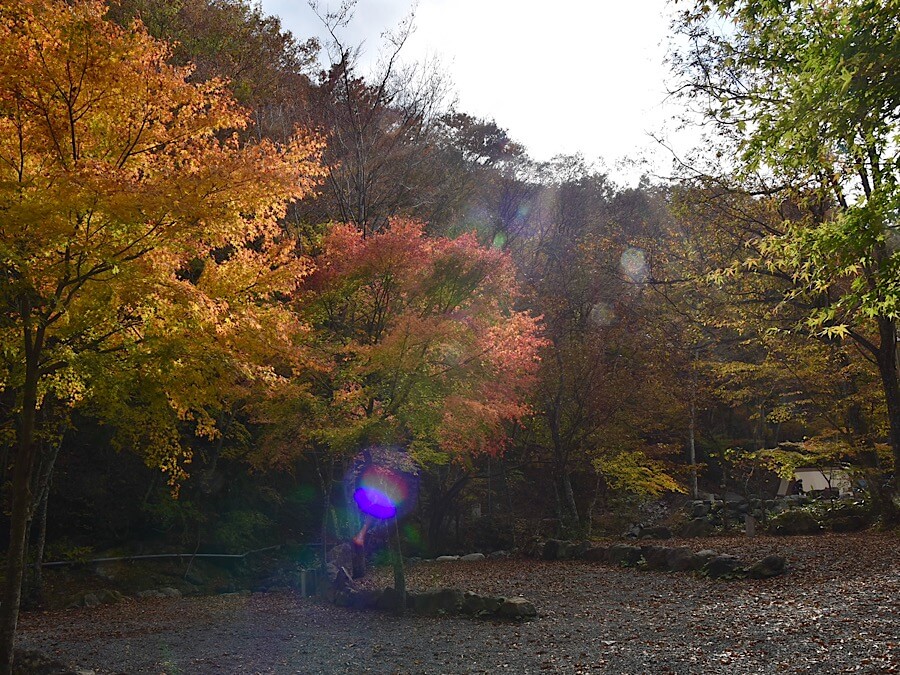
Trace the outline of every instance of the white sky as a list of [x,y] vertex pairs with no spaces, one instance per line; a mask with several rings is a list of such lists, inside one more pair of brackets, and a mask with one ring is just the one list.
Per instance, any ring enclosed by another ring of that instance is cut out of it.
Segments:
[[[682,112],[676,101],[666,101],[666,82],[672,79],[663,63],[668,43],[671,3],[663,0],[420,0],[416,13],[416,31],[402,51],[407,61],[437,56],[454,84],[459,110],[496,121],[537,160],[545,160],[557,154],[582,153],[587,160],[601,159],[614,177],[631,183],[642,169],[616,167],[623,158],[649,161],[647,171],[670,174],[671,156],[647,134],[662,136],[683,153],[696,135],[676,132],[673,117]],[[341,32],[342,41],[350,45],[363,43],[362,64],[373,62],[378,56],[382,32],[397,25],[410,10],[411,0],[359,0],[352,23]],[[263,11],[281,17],[283,25],[301,39],[325,33],[305,0],[262,0]],[[339,0],[322,0],[322,7],[336,9]]]

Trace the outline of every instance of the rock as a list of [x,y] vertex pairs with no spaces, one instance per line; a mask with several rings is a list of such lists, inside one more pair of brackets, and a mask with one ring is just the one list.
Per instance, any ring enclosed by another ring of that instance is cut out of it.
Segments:
[[687,538],[706,537],[713,533],[713,526],[703,518],[696,518],[683,526],[680,531],[680,536]]
[[717,552],[709,549],[704,549],[693,555],[693,565],[692,569],[697,570],[701,569],[711,560],[719,555]]
[[582,541],[572,544],[570,548],[570,557],[577,559],[584,559],[584,556],[589,549],[593,546],[591,542],[583,539]]
[[437,590],[433,590],[416,593],[407,593],[407,600],[409,609],[419,614],[432,615],[437,614],[440,609],[440,603]]
[[669,527],[663,526],[656,526],[642,529],[641,534],[641,538],[660,539],[668,539],[672,538],[672,533]]
[[[140,598],[181,598],[181,592],[176,588],[166,588],[157,588],[145,591],[140,591],[136,596]],[[225,595],[234,595],[234,593],[222,594]]]
[[832,531],[837,532],[853,532],[861,530],[867,526],[864,517],[853,515],[847,516],[839,516],[832,518],[829,524]]
[[561,560],[567,558],[570,546],[568,542],[556,539],[551,539],[545,542],[541,557],[545,560]]
[[195,568],[193,568],[184,575],[184,580],[192,584],[199,586],[203,586],[209,582],[208,578],[201,572]]
[[607,559],[610,563],[625,566],[633,566],[638,564],[642,556],[641,548],[624,544],[617,544],[610,547],[607,552]]
[[544,540],[538,539],[533,539],[524,546],[522,550],[525,556],[533,558],[539,558],[542,556],[545,544]]
[[398,611],[400,608],[400,593],[392,587],[386,587],[377,599],[376,606],[377,609],[387,611]]
[[349,589],[340,589],[335,592],[334,599],[334,604],[339,607],[348,607],[352,606],[352,597],[353,592]]
[[354,588],[354,583],[351,575],[345,567],[340,567],[332,582],[332,584],[336,592],[352,589]]
[[707,516],[710,512],[710,506],[706,502],[700,501],[695,501],[691,503],[691,517],[695,519],[700,518]]
[[602,546],[594,546],[585,551],[582,557],[584,560],[594,562],[605,562],[607,559],[607,548]]
[[410,595],[410,608],[420,614],[433,615],[442,613],[447,614],[457,614],[464,606],[465,598],[461,590],[450,588],[444,588]]
[[484,560],[486,556],[482,553],[471,553],[460,557],[460,561],[467,562],[472,562]]
[[801,535],[816,534],[821,532],[822,528],[814,517],[809,512],[798,510],[790,510],[779,514],[770,520],[769,525],[769,530],[777,535]]
[[730,577],[740,575],[743,571],[741,561],[735,556],[726,554],[722,554],[714,557],[707,562],[702,570],[705,575],[711,578],[717,578]]
[[327,557],[327,562],[331,563],[338,569],[342,567],[348,570],[353,570],[353,551],[352,546],[348,541],[332,547],[329,551]]
[[786,559],[782,556],[774,554],[767,556],[756,563],[748,569],[748,575],[752,578],[758,579],[763,578],[767,578],[780,575],[786,570]]
[[627,530],[623,535],[627,538],[640,538],[642,531],[642,526],[638,524],[639,525],[634,525]]
[[506,558],[510,557],[510,552],[505,550],[500,550],[492,552],[488,555],[488,558],[493,559]]
[[123,599],[122,593],[116,590],[108,589],[103,589],[95,593],[101,604],[111,604],[119,602]]
[[499,609],[498,613],[501,617],[509,619],[525,619],[535,617],[537,613],[533,604],[522,597],[515,597],[505,599]]
[[485,606],[484,613],[486,615],[492,615],[497,613],[504,602],[505,598],[490,596],[483,596],[484,606]]
[[[382,592],[381,590],[364,589],[350,592],[350,606],[354,608],[363,610],[374,609],[377,605]],[[411,604],[410,601],[412,594],[408,594],[408,604]]]
[[470,591],[464,593],[461,610],[464,614],[477,615],[485,612],[486,608],[485,600],[482,596]]
[[664,570],[668,569],[668,556],[670,549],[666,547],[653,545],[641,546],[642,555],[647,569],[656,570]]
[[438,590],[438,598],[440,609],[449,614],[454,614],[459,612],[463,604],[464,596],[461,590],[453,588],[446,588]]
[[13,673],[17,675],[95,675],[93,670],[82,669],[52,658],[36,650],[14,649]]
[[727,492],[723,495],[722,500],[729,505],[735,505],[745,503],[747,503],[747,499],[743,496],[733,492]]
[[459,560],[461,556],[455,555],[443,555],[436,558],[435,559],[436,562],[455,562]]
[[668,570],[675,572],[687,571],[701,568],[702,564],[698,565],[694,555],[690,548],[686,547],[668,548],[666,564]]
[[65,608],[87,607],[96,607],[102,604],[110,604],[118,602],[122,600],[123,596],[119,591],[108,589],[100,589],[102,590],[85,593],[81,593],[71,596],[65,606]]

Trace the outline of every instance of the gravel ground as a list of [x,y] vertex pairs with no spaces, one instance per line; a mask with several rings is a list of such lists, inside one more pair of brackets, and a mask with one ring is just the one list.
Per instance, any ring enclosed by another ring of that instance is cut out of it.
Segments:
[[517,624],[478,621],[460,617],[404,617],[332,607],[288,593],[126,601],[97,608],[22,614],[19,644],[103,673],[211,674],[218,673],[597,673],[900,673],[900,541],[895,533],[811,537],[697,540],[671,543],[738,554],[749,562],[773,551],[787,555],[791,569],[784,577],[762,581],[713,581],[695,576],[615,568],[579,562],[542,562],[516,559],[470,563],[422,563],[409,570],[410,590],[447,586],[500,595],[522,595],[533,601],[540,615],[533,621]]

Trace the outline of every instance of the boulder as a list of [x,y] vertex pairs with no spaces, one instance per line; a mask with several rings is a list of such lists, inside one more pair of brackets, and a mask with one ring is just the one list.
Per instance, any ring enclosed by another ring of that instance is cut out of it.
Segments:
[[708,521],[702,518],[695,518],[684,525],[680,531],[680,536],[685,538],[706,537],[711,535],[714,528]]
[[647,569],[656,570],[668,570],[668,557],[670,549],[666,547],[654,545],[641,546],[642,555]]
[[800,510],[790,510],[782,512],[770,520],[769,525],[769,530],[777,535],[801,535],[816,534],[821,532],[822,528],[816,519],[810,513]]
[[461,610],[463,613],[471,615],[478,615],[483,613],[487,610],[487,605],[484,597],[470,591],[464,592]]
[[400,609],[401,599],[400,593],[392,587],[387,587],[378,595],[375,607],[380,610],[389,611],[397,611]]
[[641,549],[636,546],[632,546],[625,544],[615,544],[608,549],[607,554],[607,559],[609,563],[625,566],[633,566],[638,564],[641,559],[642,555]]
[[541,556],[542,559],[547,560],[561,560],[569,557],[570,543],[563,540],[551,539],[545,542]]
[[853,532],[861,530],[865,528],[867,523],[863,517],[855,515],[839,516],[832,518],[829,524],[832,531],[837,532]]
[[696,519],[699,518],[703,518],[710,513],[710,505],[703,501],[698,500],[691,503],[690,513],[692,518]]
[[460,556],[456,555],[443,555],[436,558],[435,559],[436,562],[455,562],[460,560]]
[[17,675],[94,675],[94,670],[81,669],[50,657],[36,650],[14,649],[13,673]]
[[165,588],[147,590],[136,593],[138,598],[177,598],[181,597],[181,592],[177,589],[169,587],[163,587]]
[[587,561],[596,562],[605,562],[607,559],[607,548],[602,546],[593,546],[583,553],[582,558]]
[[[362,589],[364,590],[352,591],[350,594],[350,606],[356,609],[372,609],[376,607],[382,592],[381,590],[373,589]],[[410,599],[413,595],[408,593],[408,604],[410,604]]]
[[438,591],[438,597],[440,609],[446,613],[450,614],[454,614],[459,612],[463,604],[464,596],[461,590],[453,588],[443,588]]
[[327,562],[331,563],[338,569],[342,567],[348,570],[353,570],[353,551],[352,546],[349,542],[345,542],[332,547],[329,551],[327,557]]
[[655,527],[643,528],[639,536],[643,539],[668,539],[672,538],[672,533],[669,527],[663,526],[653,526]]
[[418,613],[429,615],[458,613],[464,604],[464,596],[461,590],[450,588],[425,591],[414,595],[409,593],[409,607]]
[[691,569],[697,570],[701,569],[711,560],[719,555],[717,552],[709,549],[705,549],[694,554],[693,559],[694,567]]
[[570,557],[577,559],[584,559],[586,552],[592,548],[593,544],[587,540],[583,540],[571,545],[570,553]]
[[340,567],[333,579],[332,584],[336,591],[354,588],[354,583],[351,575],[346,567]]
[[624,533],[624,537],[629,538],[635,538],[635,539],[640,537],[643,529],[642,525],[637,524],[632,526]]
[[694,555],[690,548],[686,547],[667,548],[666,566],[670,571],[677,572],[685,571],[702,568],[702,564],[698,565]]
[[522,597],[514,597],[505,599],[499,609],[498,614],[503,618],[520,620],[535,617],[537,613],[533,604]]
[[741,561],[735,556],[726,554],[722,554],[714,557],[705,564],[702,571],[707,577],[714,578],[732,577],[742,574],[743,568]]
[[492,552],[488,555],[488,558],[493,559],[506,558],[510,557],[510,552],[505,550],[500,550]]
[[471,553],[460,557],[460,561],[467,562],[472,562],[484,560],[486,556],[482,553]]
[[784,573],[786,569],[786,559],[782,556],[773,554],[765,557],[751,566],[748,570],[748,575],[752,578],[756,579],[773,577]]

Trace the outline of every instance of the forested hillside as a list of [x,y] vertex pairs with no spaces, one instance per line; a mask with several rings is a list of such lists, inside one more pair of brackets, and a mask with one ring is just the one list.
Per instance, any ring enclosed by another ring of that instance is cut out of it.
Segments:
[[895,467],[900,454],[900,374],[897,363],[898,278],[898,10],[893,2],[799,3],[714,2],[683,10],[676,26],[689,46],[672,57],[684,95],[718,132],[719,146],[686,162],[678,179],[645,178],[633,188],[578,154],[540,163],[496,121],[456,108],[451,87],[438,67],[401,59],[411,23],[390,34],[381,70],[362,72],[355,46],[341,42],[341,15],[322,15],[333,43],[291,34],[249,0],[19,0],[0,5],[0,476],[6,556],[3,639],[11,645],[19,603],[40,603],[43,561],[145,553],[240,553],[279,545],[310,567],[325,547],[354,538],[363,558],[393,533],[359,513],[353,494],[368,467],[383,461],[406,481],[398,537],[406,554],[419,556],[518,548],[537,535],[576,538],[615,534],[710,492],[773,499],[779,479],[804,466],[842,466],[863,489],[874,519],[897,520]]

